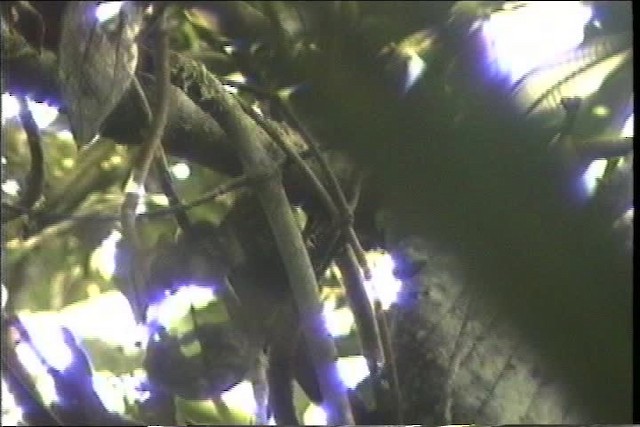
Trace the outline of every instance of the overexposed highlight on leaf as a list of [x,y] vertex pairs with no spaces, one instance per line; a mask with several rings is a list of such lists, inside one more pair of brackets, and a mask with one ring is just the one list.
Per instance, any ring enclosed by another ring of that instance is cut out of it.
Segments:
[[106,21],[116,16],[120,11],[123,5],[124,1],[107,1],[99,4],[96,8],[96,19],[101,23]]
[[347,357],[340,357],[337,362],[337,367],[340,378],[347,388],[353,389],[369,375],[369,371],[366,359],[362,356],[349,356]]
[[576,47],[584,40],[584,27],[591,17],[592,9],[582,1],[532,1],[530,2],[519,2],[525,6],[492,14],[482,25],[482,34],[489,48],[490,60],[495,62],[500,70],[509,76],[513,83],[535,67],[551,60],[559,55]]

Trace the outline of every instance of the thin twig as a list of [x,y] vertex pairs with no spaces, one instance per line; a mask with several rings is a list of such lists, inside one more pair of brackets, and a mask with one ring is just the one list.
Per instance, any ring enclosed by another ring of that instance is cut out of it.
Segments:
[[[231,192],[245,188],[256,180],[255,177],[243,175],[229,180],[221,184],[213,190],[194,200],[177,206],[172,206],[138,214],[136,218],[155,218],[175,213],[177,211],[185,211],[201,205]],[[81,215],[49,214],[15,205],[6,202],[2,202],[2,207],[9,210],[24,214],[37,216],[46,222],[56,222],[68,220],[81,221],[116,221],[121,219],[121,215],[114,215],[92,214]]]
[[[181,204],[180,200],[168,170],[168,162],[162,145],[160,144],[156,152],[155,164],[163,193],[167,196],[171,207],[180,206]],[[140,83],[138,78],[134,76],[133,81],[134,87],[142,104],[142,108],[147,118],[147,125],[152,126],[153,114],[148,99]],[[176,210],[174,213],[176,220],[182,230],[189,227],[190,223],[188,216],[184,210]]]
[[[44,157],[40,132],[38,127],[29,108],[27,100],[25,96],[17,96],[20,107],[19,117],[27,137],[28,144],[31,158],[31,164],[26,184],[26,188],[20,200],[19,204],[30,210],[36,203],[41,198],[44,186]],[[16,217],[10,215],[2,220],[3,223]]]
[[137,321],[140,322],[144,321],[143,304],[144,274],[139,262],[141,243],[136,232],[136,210],[144,184],[156,152],[161,143],[168,117],[170,93],[169,35],[166,29],[166,16],[163,10],[159,15],[161,20],[161,28],[157,35],[157,47],[155,51],[156,80],[158,88],[158,109],[153,115],[149,138],[144,143],[125,189],[125,197],[121,210],[121,221],[124,240],[131,245],[132,253],[132,268],[130,280],[132,285],[132,296],[135,302],[132,308]]
[[401,392],[394,351],[391,345],[391,337],[386,315],[382,307],[380,300],[376,298],[374,301],[374,312],[380,333],[380,337],[387,366],[390,372],[390,391],[395,401],[394,404],[396,412],[396,418],[395,422],[398,424],[403,424],[403,400]]

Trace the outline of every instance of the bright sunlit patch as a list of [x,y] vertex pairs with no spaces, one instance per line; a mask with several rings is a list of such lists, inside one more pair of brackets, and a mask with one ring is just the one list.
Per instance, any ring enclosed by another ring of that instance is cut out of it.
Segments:
[[534,2],[522,2],[525,6],[503,12],[494,13],[482,25],[483,36],[489,48],[490,60],[496,63],[499,69],[510,77],[513,83],[535,67],[548,61],[560,54],[576,47],[582,42],[584,27],[591,17],[593,10],[583,2],[577,1],[538,1]]
[[136,216],[147,212],[147,209],[145,201],[146,190],[145,190],[144,186],[140,186],[139,185],[137,193],[138,191],[139,200],[135,212]]
[[109,372],[100,371],[94,373],[92,376],[92,387],[107,411],[115,413],[123,414],[125,410],[125,405],[124,398],[121,392],[118,388],[118,382],[119,382],[115,376]]
[[597,159],[592,162],[584,173],[582,177],[583,186],[588,195],[592,195],[596,189],[599,181],[602,177],[605,171],[607,163],[607,159]]
[[187,179],[190,175],[191,171],[189,165],[183,162],[179,162],[171,166],[171,172],[175,178],[179,180],[183,180]]
[[365,282],[365,288],[372,302],[376,296],[380,301],[383,309],[386,310],[397,300],[398,294],[403,283],[395,277],[393,273],[394,267],[394,261],[390,254],[383,251],[371,251],[367,253],[367,260],[369,264],[371,272],[371,279]]
[[89,264],[90,268],[98,272],[105,280],[109,280],[112,278],[116,268],[116,261],[117,243],[121,240],[122,236],[120,232],[114,229],[101,243],[93,252],[91,255]]
[[73,353],[66,343],[66,338],[60,323],[55,321],[43,322],[38,322],[31,316],[20,316],[20,321],[29,335],[31,342],[38,352],[44,359],[48,365],[58,371],[63,371],[67,369],[73,361]]
[[18,182],[14,179],[8,179],[2,183],[1,186],[2,192],[3,192],[8,195],[15,197],[19,194],[20,188],[20,186]]
[[407,93],[416,82],[426,69],[426,65],[424,61],[418,54],[414,52],[410,52],[408,60],[406,66],[407,67],[406,72],[404,89],[404,93]]
[[20,106],[17,99],[12,95],[8,93],[3,93],[1,97],[1,121],[3,125],[7,120],[18,115],[20,110]]
[[331,336],[336,337],[346,336],[350,334],[355,324],[353,315],[351,311],[348,307],[343,307],[339,309],[336,309],[334,304],[323,304],[323,310],[326,326]]
[[120,11],[123,5],[123,1],[107,1],[99,4],[96,8],[96,19],[100,22],[104,22],[116,16]]
[[39,393],[42,400],[45,405],[49,406],[53,403],[59,402],[59,397],[57,394],[54,380],[49,374],[45,365],[29,343],[25,342],[21,342],[16,345],[15,350],[18,359],[25,369],[32,377],[36,388]]
[[[37,126],[42,129],[47,127],[55,120],[58,115],[58,109],[45,103],[35,102],[27,99],[27,103],[30,111]],[[12,95],[8,93],[3,93],[2,96],[1,120],[3,125],[6,120],[18,115],[20,111],[20,106],[18,100]]]
[[196,309],[205,307],[210,302],[216,298],[212,288],[195,284],[190,284],[179,287],[175,292],[167,294],[161,301],[150,305],[147,311],[147,318],[148,322],[156,323],[163,326],[168,329],[172,324],[187,315],[192,307]]
[[0,423],[0,425],[6,426],[15,425],[23,425],[23,411],[18,405],[13,395],[5,382],[4,377],[1,380],[1,397],[0,401],[2,417]]
[[631,114],[625,122],[622,129],[620,137],[633,137],[634,135],[634,114]]
[[98,371],[93,374],[92,379],[92,385],[96,393],[107,410],[114,413],[125,414],[126,408],[126,403],[133,404],[146,401],[150,396],[146,375],[143,370],[137,370],[132,374],[127,373],[117,376],[108,371]]
[[228,406],[241,411],[249,415],[255,414],[257,407],[254,396],[252,384],[248,381],[242,381],[234,387],[222,394],[222,399]]
[[369,371],[366,359],[362,356],[349,356],[347,357],[340,357],[337,362],[337,367],[339,375],[346,387],[353,389],[369,375]]
[[118,291],[108,291],[94,298],[69,305],[57,313],[43,313],[31,314],[35,317],[39,316],[44,323],[50,318],[57,319],[74,333],[78,338],[87,339],[99,339],[109,345],[122,347],[126,355],[140,351],[141,344],[146,343],[148,333],[145,326],[137,324],[127,299]]
[[1,290],[2,310],[5,307],[8,300],[8,291],[5,286],[3,282],[1,285]]
[[304,412],[303,417],[303,423],[306,425],[327,425],[327,415],[324,409],[321,407],[312,403],[311,403]]

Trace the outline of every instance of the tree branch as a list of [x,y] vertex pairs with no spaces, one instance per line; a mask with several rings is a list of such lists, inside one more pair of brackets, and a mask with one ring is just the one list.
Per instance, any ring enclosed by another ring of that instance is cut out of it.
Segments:
[[[290,285],[300,314],[301,328],[311,350],[311,354],[328,415],[328,424],[354,424],[345,386],[339,378],[336,364],[337,354],[334,344],[324,322],[315,276],[308,254],[291,209],[281,182],[274,176],[256,184],[255,189],[273,232],[282,259],[285,264]],[[268,135],[247,116],[240,105],[223,88],[220,82],[212,76],[210,88],[214,97],[214,114],[237,147],[245,171],[259,172],[267,174],[274,172],[275,166],[265,147],[271,144]]]

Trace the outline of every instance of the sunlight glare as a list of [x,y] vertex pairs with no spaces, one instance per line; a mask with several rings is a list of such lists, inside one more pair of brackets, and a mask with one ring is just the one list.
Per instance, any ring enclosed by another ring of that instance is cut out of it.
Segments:
[[396,302],[399,293],[402,285],[402,282],[394,276],[393,272],[394,268],[394,261],[390,254],[383,251],[371,251],[367,253],[367,260],[369,263],[371,271],[371,279],[365,282],[365,287],[371,301],[373,301],[375,297],[379,298],[384,310],[388,310],[391,305]]
[[607,164],[607,159],[597,159],[592,161],[582,176],[583,186],[588,195],[592,195],[595,191],[597,187],[599,181],[602,177],[605,171]]
[[18,182],[14,179],[8,179],[2,183],[1,186],[2,191],[6,194],[14,197],[18,196],[20,190],[20,186]]
[[591,17],[592,9],[582,1],[537,1],[535,2],[520,2],[527,4],[523,7],[493,14],[483,24],[482,29],[483,37],[489,48],[490,60],[495,62],[500,70],[509,76],[513,83],[535,67],[548,61],[560,54],[576,47],[582,42],[584,27]]
[[116,16],[120,11],[123,5],[124,1],[106,1],[99,4],[96,8],[95,14],[98,21],[102,23]]
[[634,135],[634,114],[631,114],[627,119],[624,124],[620,135],[622,137],[633,137]]
[[16,345],[15,350],[18,359],[27,371],[32,377],[36,388],[39,393],[42,400],[45,405],[49,406],[53,403],[59,402],[59,397],[56,390],[55,383],[51,375],[47,372],[47,368],[35,352],[32,346],[28,343],[23,341]]
[[40,322],[36,320],[33,316],[20,316],[20,321],[26,330],[28,334],[32,344],[49,366],[60,372],[64,371],[70,366],[74,358],[73,353],[66,343],[66,338],[60,323],[56,321]]
[[316,425],[318,426],[323,425],[327,425],[327,415],[324,409],[320,406],[310,403],[303,415],[303,421],[304,425]]
[[[37,102],[27,99],[27,103],[36,124],[40,129],[46,128],[48,126],[55,120],[58,115],[58,109],[45,103]],[[20,109],[19,103],[15,96],[8,93],[2,93],[1,121],[3,125],[7,119],[18,116]]]
[[10,391],[5,381],[4,377],[1,378],[1,393],[2,399],[0,399],[2,417],[0,423],[1,426],[20,425],[24,425],[23,416],[23,412],[16,401],[14,396]]
[[189,165],[183,162],[179,162],[171,166],[171,172],[176,179],[179,180],[183,180],[187,179],[190,175],[191,171]]
[[92,269],[96,271],[106,280],[111,280],[116,269],[116,263],[117,243],[121,240],[122,236],[119,231],[114,229],[111,232],[91,254],[89,264]]
[[250,416],[255,414],[257,407],[254,396],[252,384],[247,380],[241,382],[229,390],[223,393],[221,397],[225,404],[234,409],[239,410]]

